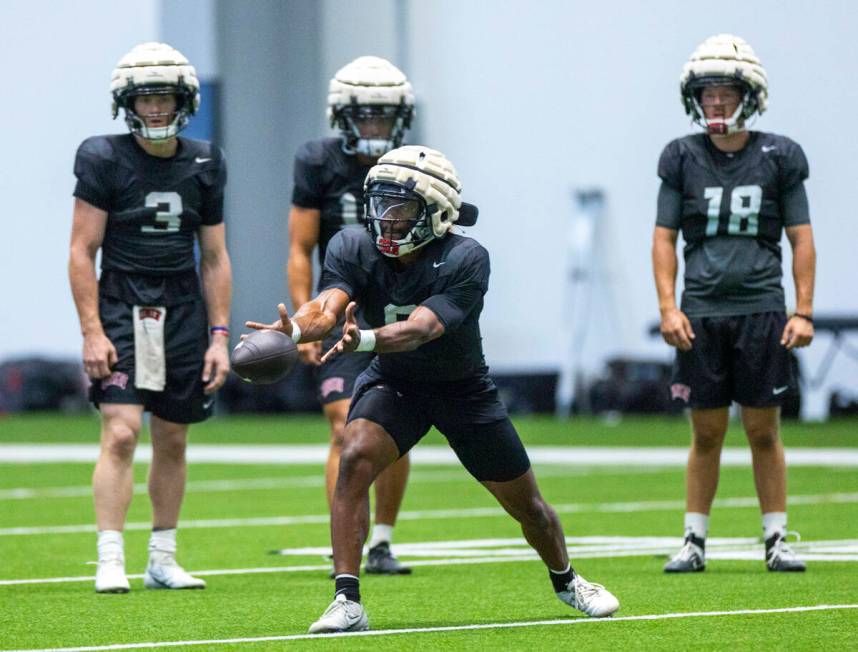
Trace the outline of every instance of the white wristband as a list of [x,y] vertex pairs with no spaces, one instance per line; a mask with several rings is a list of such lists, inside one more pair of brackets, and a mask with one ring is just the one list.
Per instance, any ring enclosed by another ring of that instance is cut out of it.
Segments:
[[356,349],[354,350],[357,352],[369,352],[374,351],[376,343],[376,336],[374,330],[370,329],[365,330],[360,330],[360,340]]
[[294,343],[299,343],[302,331],[300,327],[297,322],[293,319],[290,320],[292,327],[292,331],[291,338]]

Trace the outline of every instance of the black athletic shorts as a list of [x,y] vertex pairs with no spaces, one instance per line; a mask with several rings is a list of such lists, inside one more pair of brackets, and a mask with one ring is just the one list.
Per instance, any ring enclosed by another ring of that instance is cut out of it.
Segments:
[[363,418],[377,423],[389,433],[403,457],[434,426],[443,434],[463,465],[477,480],[504,482],[520,477],[530,468],[529,458],[514,427],[510,421],[493,382],[486,376],[463,383],[467,390],[450,392],[450,383],[426,384],[411,383],[388,379],[371,367],[358,378],[348,417],[348,422]]
[[689,318],[695,337],[691,351],[677,351],[671,386],[671,399],[683,402],[691,408],[715,408],[729,406],[733,400],[743,406],[760,408],[780,406],[795,387],[796,381],[788,350],[780,342],[787,318],[782,312],[765,312],[738,316]]
[[[354,390],[356,379],[369,365],[376,354],[370,352],[361,352],[338,356],[329,362],[315,368],[315,377],[317,384],[319,401],[323,405],[344,399],[350,399]],[[322,355],[338,342],[341,334],[337,331],[337,337],[329,336],[322,342]]]
[[213,396],[206,396],[203,391],[204,384],[201,378],[205,353],[208,346],[208,320],[203,298],[168,307],[164,329],[166,368],[166,385],[163,391],[140,390],[134,387],[135,367],[133,312],[133,305],[111,297],[101,296],[99,300],[99,312],[105,333],[117,350],[118,361],[108,378],[93,381],[90,387],[90,399],[97,407],[102,403],[124,403],[140,405],[160,418],[177,423],[193,423],[203,421],[211,415]]

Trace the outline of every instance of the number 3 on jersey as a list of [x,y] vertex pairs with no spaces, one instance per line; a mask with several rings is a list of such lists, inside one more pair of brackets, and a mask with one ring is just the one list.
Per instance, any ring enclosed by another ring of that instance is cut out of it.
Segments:
[[[730,205],[730,214],[726,234],[755,237],[758,233],[758,220],[762,199],[762,188],[757,185],[736,186],[731,192]],[[704,191],[704,197],[708,202],[706,236],[710,237],[717,235],[724,187],[706,187]]]
[[182,197],[177,192],[151,192],[145,196],[145,207],[150,208],[156,208],[155,221],[160,225],[144,225],[140,227],[143,233],[155,233],[162,234],[179,232],[181,224],[181,215],[183,211]]

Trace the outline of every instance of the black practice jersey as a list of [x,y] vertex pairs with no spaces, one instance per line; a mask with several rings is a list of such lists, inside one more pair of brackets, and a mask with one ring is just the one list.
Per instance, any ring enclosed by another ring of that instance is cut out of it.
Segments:
[[473,239],[453,234],[432,241],[423,248],[417,261],[402,271],[397,271],[394,260],[379,253],[368,232],[348,229],[340,232],[330,242],[322,276],[322,289],[340,288],[363,308],[363,314],[369,325],[374,328],[406,319],[417,306],[425,306],[434,312],[445,327],[445,334],[411,352],[379,354],[372,364],[387,377],[419,383],[464,381],[482,377],[487,371],[482,350],[479,320],[490,274],[489,253]]
[[[665,147],[659,162],[658,173],[663,182],[657,225],[681,231],[685,242],[685,287],[682,303],[683,310],[695,316],[739,314],[784,310],[780,243],[783,227],[809,223],[803,181],[808,177],[808,163],[800,146],[786,137],[762,132],[750,132],[748,144],[739,152],[728,154],[716,149],[706,134],[695,134],[674,140]],[[661,201],[663,195],[676,195],[676,204]]]
[[89,137],[78,149],[74,169],[78,181],[73,195],[109,213],[102,248],[100,290],[102,294],[140,305],[169,305],[183,302],[199,295],[194,248],[196,230],[202,225],[214,225],[223,221],[223,196],[226,179],[226,167],[222,150],[206,142],[180,138],[176,155],[170,158],[152,157],[142,149],[131,134]]
[[296,154],[294,168],[294,185],[292,203],[297,206],[319,210],[321,215],[318,248],[320,265],[324,263],[326,251],[331,238],[344,227],[363,227],[363,184],[371,166],[359,163],[356,156],[343,153],[340,138],[327,138],[306,142]]

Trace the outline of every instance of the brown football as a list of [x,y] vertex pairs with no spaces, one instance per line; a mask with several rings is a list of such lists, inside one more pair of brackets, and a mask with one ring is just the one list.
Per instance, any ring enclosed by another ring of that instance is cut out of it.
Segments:
[[297,347],[290,337],[278,330],[259,330],[249,334],[233,349],[230,359],[232,370],[245,381],[257,384],[268,384],[276,382],[284,378],[290,371],[298,360],[298,352]]

